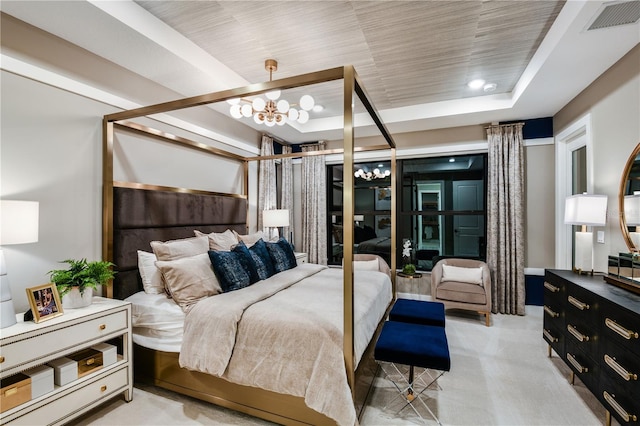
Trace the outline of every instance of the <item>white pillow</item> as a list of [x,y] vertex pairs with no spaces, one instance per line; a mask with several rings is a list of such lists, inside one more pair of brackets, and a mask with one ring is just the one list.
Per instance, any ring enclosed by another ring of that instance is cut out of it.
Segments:
[[377,259],[371,259],[373,260],[361,261],[353,261],[353,267],[354,271],[357,270],[379,271],[379,264]]
[[168,241],[164,242],[158,241],[152,241],[150,244],[158,260],[163,261],[167,261],[176,260],[181,258],[194,256],[200,254],[207,253],[209,249],[208,237],[202,236],[200,237],[195,237]]
[[243,242],[248,248],[254,245],[258,240],[263,239],[264,242],[269,241],[262,231],[258,231],[252,234],[241,235],[234,231],[234,233],[238,240]]
[[442,264],[442,282],[451,281],[462,282],[483,285],[483,267],[474,268],[450,266],[451,265]]
[[208,238],[209,247],[211,250],[224,251],[231,251],[232,247],[238,244],[239,240],[234,232],[228,229],[222,233],[212,232],[208,234],[205,234],[197,230],[193,230],[196,236],[207,236]]
[[139,250],[137,251],[138,257],[138,266],[143,285],[144,292],[148,294],[164,294],[165,292],[164,284],[162,280],[162,275],[158,268],[156,267],[155,262],[157,259],[154,253]]

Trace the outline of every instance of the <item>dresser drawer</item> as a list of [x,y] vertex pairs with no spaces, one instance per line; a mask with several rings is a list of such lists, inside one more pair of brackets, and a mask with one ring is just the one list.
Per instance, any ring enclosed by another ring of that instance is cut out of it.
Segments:
[[635,354],[624,348],[610,341],[604,341],[602,345],[603,349],[602,354],[602,373],[608,375],[610,381],[624,388],[626,393],[630,393],[634,395],[637,400],[640,400],[640,354]]
[[561,329],[552,325],[548,327],[545,323],[543,330],[543,337],[546,342],[550,345],[561,358],[564,358],[565,346],[565,334],[561,330]]
[[602,324],[601,326],[603,338],[611,340],[635,353],[640,353],[640,320],[635,316],[611,304],[607,303],[603,305],[601,318]]
[[600,386],[600,390],[596,395],[606,409],[623,425],[636,425],[640,424],[640,398],[629,393],[625,388],[610,380],[609,376],[603,375]]
[[599,363],[577,347],[573,342],[567,341],[566,346],[565,361],[585,385],[593,392],[597,389],[597,385],[599,374]]
[[77,348],[85,343],[98,339],[115,332],[126,330],[128,326],[127,311],[123,310],[97,318],[48,333],[46,332],[33,338],[29,338],[4,345],[1,349],[4,360],[1,365],[2,370],[7,370],[16,366],[27,363],[36,359],[51,358],[62,356],[61,352]]
[[564,329],[567,341],[572,343],[577,347],[584,351],[591,353],[593,358],[597,358],[599,353],[598,350],[598,346],[599,336],[594,325],[581,321],[580,315],[572,315],[568,313]]
[[595,327],[598,323],[598,316],[596,313],[600,304],[599,299],[596,295],[586,290],[576,286],[568,286],[567,289],[565,302],[567,318],[570,314],[581,323],[587,323]]
[[43,405],[8,423],[14,425],[42,425],[54,423],[61,419],[52,418],[53,413],[74,413],[86,407],[123,391],[128,384],[128,367],[126,367],[114,372],[111,374],[91,382]]

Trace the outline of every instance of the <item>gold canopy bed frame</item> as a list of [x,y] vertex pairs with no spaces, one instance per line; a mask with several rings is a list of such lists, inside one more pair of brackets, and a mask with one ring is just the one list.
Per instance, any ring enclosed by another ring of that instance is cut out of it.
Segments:
[[[353,66],[344,66],[326,70],[173,101],[105,115],[103,121],[103,259],[117,264],[123,259],[120,246],[129,244],[116,241],[120,222],[137,220],[127,218],[132,212],[113,211],[123,204],[119,197],[137,197],[144,200],[146,210],[158,204],[150,198],[156,195],[176,193],[194,197],[213,198],[214,209],[224,210],[230,199],[233,204],[232,208],[243,223],[233,223],[227,218],[211,229],[223,231],[227,225],[237,230],[248,230],[247,216],[249,188],[249,162],[277,158],[344,153],[343,223],[352,225],[344,227],[344,264],[343,269],[344,319],[343,350],[346,374],[356,409],[356,414],[360,417],[375,371],[372,352],[381,324],[372,339],[357,369],[354,342],[354,278],[353,274],[354,220],[354,175],[345,171],[353,170],[354,156],[358,151],[390,150],[391,168],[391,271],[395,271],[396,224],[396,162],[395,143],[370,100]],[[132,122],[132,119],[259,94],[276,89],[287,89],[332,81],[343,80],[343,148],[312,152],[250,157],[246,157]],[[243,190],[240,194],[220,193],[168,187],[132,182],[114,181],[114,147],[116,130],[139,133],[155,139],[238,162],[243,165]],[[331,419],[305,406],[303,398],[280,394],[256,388],[238,385],[216,377],[180,368],[178,364],[178,354],[153,350],[136,345],[134,355],[136,377],[151,382],[155,385],[258,417],[284,424],[332,424]],[[354,124],[354,95],[358,97],[388,145],[355,147]],[[118,276],[127,277],[127,272],[116,274],[116,281],[107,288],[107,297],[124,298],[133,293],[132,289],[118,291]],[[135,246],[128,248],[129,275],[137,275],[134,258]],[[395,277],[392,273],[392,292],[394,301],[396,292]]]

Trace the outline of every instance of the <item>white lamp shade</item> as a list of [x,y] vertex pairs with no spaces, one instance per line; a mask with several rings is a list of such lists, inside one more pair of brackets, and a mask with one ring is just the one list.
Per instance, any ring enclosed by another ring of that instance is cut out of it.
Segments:
[[20,244],[38,242],[39,202],[29,201],[0,200],[0,245]]
[[565,224],[574,225],[599,226],[604,226],[606,223],[607,195],[599,195],[577,194],[566,198],[565,209]]
[[272,210],[263,210],[263,226],[268,227],[278,227],[289,226],[289,210],[285,209],[276,209]]
[[625,221],[628,226],[640,226],[640,195],[628,195],[624,197],[624,209]]

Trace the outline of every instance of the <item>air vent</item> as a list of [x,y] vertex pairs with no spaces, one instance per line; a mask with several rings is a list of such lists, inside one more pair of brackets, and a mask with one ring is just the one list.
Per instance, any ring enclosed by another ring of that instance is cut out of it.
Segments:
[[640,1],[636,0],[631,1],[626,1],[605,3],[598,11],[588,27],[587,26],[587,31],[607,28],[624,25],[633,24],[640,20]]

